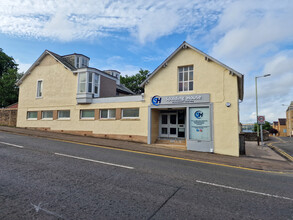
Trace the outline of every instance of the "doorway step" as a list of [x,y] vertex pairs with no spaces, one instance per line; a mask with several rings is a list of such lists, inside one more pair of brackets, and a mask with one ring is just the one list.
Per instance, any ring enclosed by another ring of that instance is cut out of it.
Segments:
[[176,138],[172,139],[158,139],[155,143],[155,145],[172,149],[183,150],[185,151],[187,149],[186,146],[186,141],[185,139],[181,139]]

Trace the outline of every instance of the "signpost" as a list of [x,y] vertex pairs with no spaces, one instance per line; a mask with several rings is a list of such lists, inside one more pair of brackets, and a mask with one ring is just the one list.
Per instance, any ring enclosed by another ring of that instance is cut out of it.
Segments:
[[265,123],[265,116],[258,116],[257,118],[257,122],[260,126],[261,140],[261,145],[263,146],[264,145],[263,140],[263,136],[262,125],[266,124]]

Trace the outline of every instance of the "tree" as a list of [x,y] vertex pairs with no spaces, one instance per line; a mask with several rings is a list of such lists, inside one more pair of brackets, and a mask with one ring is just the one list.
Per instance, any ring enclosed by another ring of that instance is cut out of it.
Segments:
[[126,75],[125,77],[121,76],[120,79],[121,83],[124,84],[124,85],[135,93],[138,94],[140,94],[144,92],[144,89],[140,87],[140,85],[149,75],[149,70],[146,70],[140,69],[138,73],[132,76],[130,76]]
[[21,76],[21,74],[18,74],[18,67],[17,69],[18,64],[16,64],[14,59],[3,52],[2,48],[0,48],[0,107],[4,107],[14,103],[17,102],[18,98],[18,89],[16,85],[15,84],[17,81]]
[[[264,122],[266,123],[262,126],[263,130],[267,130],[268,131],[272,128],[271,124],[267,121]],[[257,129],[257,123],[255,123],[254,126],[254,130],[256,133]],[[260,127],[259,130],[260,132]]]

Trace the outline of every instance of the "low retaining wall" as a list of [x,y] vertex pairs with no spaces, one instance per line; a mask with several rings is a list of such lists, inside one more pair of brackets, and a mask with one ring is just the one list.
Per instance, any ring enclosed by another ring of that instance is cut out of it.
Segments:
[[0,125],[11,126],[16,127],[17,117],[17,109],[0,109]]
[[[257,132],[243,132],[245,139],[245,141],[257,141]],[[268,141],[269,139],[269,132],[267,131],[263,131],[263,135],[264,141]]]

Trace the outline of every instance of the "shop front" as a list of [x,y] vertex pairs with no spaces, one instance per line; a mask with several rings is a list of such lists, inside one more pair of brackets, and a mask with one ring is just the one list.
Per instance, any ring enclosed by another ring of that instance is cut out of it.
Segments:
[[206,152],[213,152],[213,106],[210,102],[210,94],[193,94],[191,95],[165,96],[155,96],[151,98],[151,102],[149,106],[148,144],[160,139],[169,140],[185,140],[186,144],[187,150],[201,151]]

